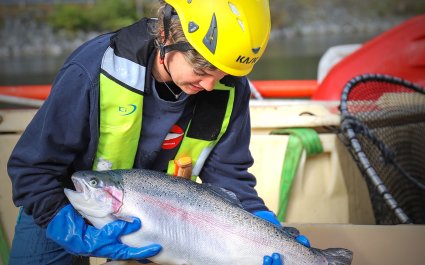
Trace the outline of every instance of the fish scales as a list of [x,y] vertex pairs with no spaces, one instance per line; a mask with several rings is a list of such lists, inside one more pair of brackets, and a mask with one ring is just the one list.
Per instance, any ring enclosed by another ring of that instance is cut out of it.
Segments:
[[[188,233],[192,230],[202,237],[194,241],[192,236],[179,237],[182,239],[191,239],[190,242],[173,242],[174,246],[184,245],[193,250],[198,249],[208,232],[214,232],[213,238],[217,238],[215,248],[218,253],[222,253],[231,247],[224,247],[223,242],[234,242],[234,240],[223,240],[216,236],[217,231],[222,231],[222,236],[229,238],[229,234],[239,241],[251,241],[257,249],[260,245],[270,246],[274,242],[281,239],[278,229],[265,222],[251,222],[255,220],[252,215],[232,204],[227,203],[222,197],[219,197],[197,184],[193,185],[193,182],[174,178],[170,179],[168,176],[159,181],[158,176],[154,176],[154,181],[147,180],[145,184],[149,185],[153,183],[153,187],[143,194],[133,187],[140,187],[140,184],[146,180],[140,178],[123,178],[124,187],[129,186],[129,191],[135,191],[132,196],[127,196],[135,199],[133,204],[143,204],[148,201],[151,211],[156,200],[152,201],[149,196],[165,201],[165,205],[161,201],[160,210],[166,210],[161,214],[169,214],[171,219],[176,223],[180,221],[179,225],[189,224],[189,227],[182,228],[176,225],[174,227],[179,228],[174,234],[179,234],[178,231],[184,231]],[[151,216],[154,218],[159,215],[155,212],[146,212],[139,217],[143,220]],[[261,230],[269,230],[264,236],[252,233],[241,233],[245,231]],[[158,227],[169,227],[168,223],[160,224],[154,221],[152,223]],[[132,210],[128,210],[124,208],[122,212],[132,212]],[[155,239],[153,237],[151,241],[145,243],[153,243]],[[178,211],[169,211],[175,207]],[[209,239],[209,248],[211,248],[211,239]],[[271,253],[273,248],[269,247],[271,249],[266,253]],[[158,233],[152,234],[169,234],[171,233]],[[199,194],[195,198],[193,194]],[[191,223],[185,223],[188,219]],[[124,193],[124,203],[126,196]],[[137,208],[141,210],[142,206]],[[130,179],[129,183],[125,183]],[[195,231],[199,229],[203,231]]]
[[[140,217],[142,224],[142,229],[132,234],[121,237],[124,244],[136,247],[154,243],[160,244],[163,248],[159,254],[150,259],[156,263],[176,265],[183,264],[200,264],[204,265],[223,264],[247,265],[262,264],[263,256],[276,252],[283,253],[284,265],[299,264],[351,264],[352,252],[344,249],[335,249],[321,250],[313,248],[308,248],[300,244],[291,236],[283,230],[268,222],[251,214],[210,186],[179,178],[175,178],[159,172],[153,171],[136,169],[138,170],[119,170],[96,172],[88,171],[74,173],[73,178],[77,191],[65,190],[70,201],[79,212],[99,228],[115,218],[128,219],[132,216]],[[90,215],[90,208],[99,203],[103,205],[105,211],[104,218]],[[80,198],[82,193],[99,194],[95,196],[85,195],[85,199],[103,197],[99,202],[83,202]],[[111,189],[122,190],[122,197],[111,196]],[[119,209],[114,209],[114,203],[109,203],[109,207],[104,203],[118,199]],[[96,180],[97,186],[90,186],[92,179]]]

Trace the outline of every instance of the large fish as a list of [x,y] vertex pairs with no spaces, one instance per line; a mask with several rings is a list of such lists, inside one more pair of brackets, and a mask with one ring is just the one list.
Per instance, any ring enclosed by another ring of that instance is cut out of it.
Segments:
[[271,255],[274,251],[283,254],[284,265],[299,264],[351,264],[352,252],[346,249],[334,248],[322,250],[303,246],[296,241],[293,234],[247,212],[237,203],[237,199],[219,188],[206,184],[201,184],[181,178],[171,177],[160,172],[145,170],[112,170],[110,171],[82,171],[74,173],[72,178],[76,191],[65,188],[65,193],[74,207],[98,229],[117,218],[128,220],[132,216],[140,217],[143,225],[141,229],[134,233],[121,237],[122,242],[130,246],[138,247],[154,243],[160,244],[163,248],[159,254],[150,259],[157,264],[194,265],[230,264],[235,265],[262,265],[264,255]]

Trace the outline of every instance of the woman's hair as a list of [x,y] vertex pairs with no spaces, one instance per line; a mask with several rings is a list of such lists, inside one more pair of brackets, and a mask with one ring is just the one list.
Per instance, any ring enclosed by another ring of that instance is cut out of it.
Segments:
[[[217,69],[215,66],[210,63],[204,58],[194,49],[187,50],[189,51],[182,52],[186,61],[196,70],[208,70],[213,71]],[[171,43],[184,42],[188,42],[185,36],[178,16],[173,15],[171,18],[168,39]],[[158,49],[163,41],[164,35],[164,29],[163,23],[165,2],[160,0],[161,5],[158,10],[157,14],[158,20],[154,29],[155,40],[155,44]]]

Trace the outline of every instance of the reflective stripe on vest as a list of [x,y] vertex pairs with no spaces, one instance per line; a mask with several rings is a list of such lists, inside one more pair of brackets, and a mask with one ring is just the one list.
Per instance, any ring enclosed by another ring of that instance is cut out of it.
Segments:
[[[101,67],[102,71],[100,75],[100,129],[99,142],[95,160],[93,166],[93,170],[125,169],[129,169],[133,167],[141,132],[142,122],[143,98],[145,75],[146,69],[142,66],[122,57],[115,55],[113,50],[110,46],[104,55]],[[205,161],[213,148],[227,129],[232,111],[234,99],[234,88],[225,86],[221,84],[217,84],[214,90],[221,91],[227,91],[226,95],[225,110],[221,124],[221,128],[216,138],[207,140],[203,139],[199,139],[187,135],[191,128],[195,127],[192,120],[189,124],[184,137],[175,158],[186,156],[190,156],[194,167],[191,174],[198,176]],[[175,170],[174,159],[169,164],[167,172],[173,175]]]

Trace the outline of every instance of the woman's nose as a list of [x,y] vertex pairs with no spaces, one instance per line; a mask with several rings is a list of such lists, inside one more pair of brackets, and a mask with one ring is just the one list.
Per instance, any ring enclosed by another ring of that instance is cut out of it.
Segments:
[[215,77],[211,76],[209,77],[205,77],[200,83],[200,84],[204,89],[208,91],[212,91],[214,89],[215,85],[218,80]]

